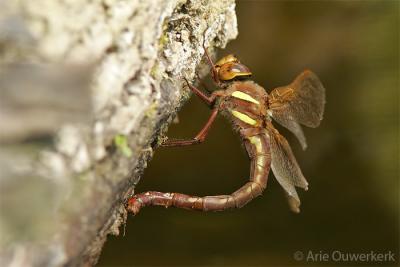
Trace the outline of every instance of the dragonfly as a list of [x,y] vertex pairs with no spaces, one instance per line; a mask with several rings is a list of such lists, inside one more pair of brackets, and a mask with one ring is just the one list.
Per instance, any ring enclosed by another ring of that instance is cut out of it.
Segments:
[[303,150],[308,146],[301,125],[313,128],[318,127],[323,117],[325,102],[325,89],[316,74],[309,70],[305,70],[294,79],[289,85],[276,88],[267,93],[265,89],[251,80],[252,73],[248,67],[239,61],[235,55],[230,54],[220,59],[214,64],[207,50],[203,45],[212,78],[218,89],[210,93],[206,93],[194,86],[185,78],[186,83],[190,90],[212,109],[211,114],[208,120],[198,134],[193,139],[169,139],[161,145],[168,147],[187,146],[202,143],[206,138],[212,125],[218,114],[222,114],[232,122],[234,130],[238,133],[250,160],[250,180],[237,190],[229,195],[219,195],[199,197],[180,193],[166,193],[154,191],[145,192],[132,196],[127,203],[127,209],[135,215],[144,207],[151,206],[177,207],[190,210],[209,211],[222,211],[235,208],[241,208],[255,198],[262,194],[266,187],[269,174],[271,169],[276,179],[281,186],[288,200],[289,208],[296,213],[300,212],[300,201],[296,187],[308,190],[308,183],[303,174],[287,140],[278,131],[273,125],[274,121],[286,128],[296,136]]

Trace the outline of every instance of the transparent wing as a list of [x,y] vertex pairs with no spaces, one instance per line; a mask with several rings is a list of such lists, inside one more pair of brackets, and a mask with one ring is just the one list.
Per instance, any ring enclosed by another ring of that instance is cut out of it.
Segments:
[[286,192],[289,198],[289,203],[293,211],[297,211],[300,205],[300,201],[298,195],[296,191],[295,186],[300,187],[306,190],[308,189],[308,184],[301,171],[299,166],[287,141],[270,123],[267,128],[269,133],[270,138],[271,152],[271,157],[272,161],[271,166],[273,172],[277,180],[282,187]]
[[291,210],[292,211],[296,213],[299,213],[300,211],[300,202],[298,198],[296,200],[296,198],[291,196],[286,192],[285,191],[285,195],[287,199],[289,206]]
[[318,126],[323,117],[325,102],[325,89],[317,76],[313,72],[306,70],[298,76],[296,78],[290,85],[276,88],[269,94],[269,102],[272,118],[295,134],[304,149],[306,148],[306,140],[302,130],[300,124],[313,128]]
[[289,130],[296,136],[300,143],[303,150],[307,149],[307,144],[305,136],[302,129],[301,125],[292,118],[292,116],[283,112],[282,113],[276,112],[278,113],[273,113],[273,117],[275,121]]

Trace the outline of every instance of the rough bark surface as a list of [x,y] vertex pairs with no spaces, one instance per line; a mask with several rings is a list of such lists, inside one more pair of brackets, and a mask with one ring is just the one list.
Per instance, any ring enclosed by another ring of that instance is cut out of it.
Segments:
[[203,39],[208,47],[224,47],[229,40],[235,38],[237,34],[234,0],[209,1],[205,0],[94,1],[76,0],[0,1],[0,91],[1,95],[0,110],[0,196],[1,217],[0,224],[0,266],[78,266],[95,264],[108,234],[118,234],[120,225],[126,221],[125,200],[131,194],[167,125],[190,93],[183,86],[182,76],[192,79],[204,53],[202,47]]

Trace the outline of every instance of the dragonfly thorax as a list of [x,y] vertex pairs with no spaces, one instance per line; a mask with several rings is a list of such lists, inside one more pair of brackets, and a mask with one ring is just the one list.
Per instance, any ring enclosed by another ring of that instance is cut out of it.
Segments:
[[232,121],[236,127],[235,128],[239,129],[256,128],[265,126],[266,112],[266,104],[267,94],[263,88],[252,81],[235,81],[230,84],[224,92],[224,96],[220,99],[220,104],[225,113]]

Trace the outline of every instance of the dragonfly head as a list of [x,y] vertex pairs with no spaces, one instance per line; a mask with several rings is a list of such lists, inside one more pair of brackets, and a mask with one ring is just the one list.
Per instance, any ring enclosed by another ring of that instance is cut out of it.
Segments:
[[252,74],[250,70],[243,64],[232,54],[231,54],[222,58],[218,61],[216,62],[215,67],[217,74],[219,80],[225,82],[230,81],[236,78],[241,78],[250,77]]

